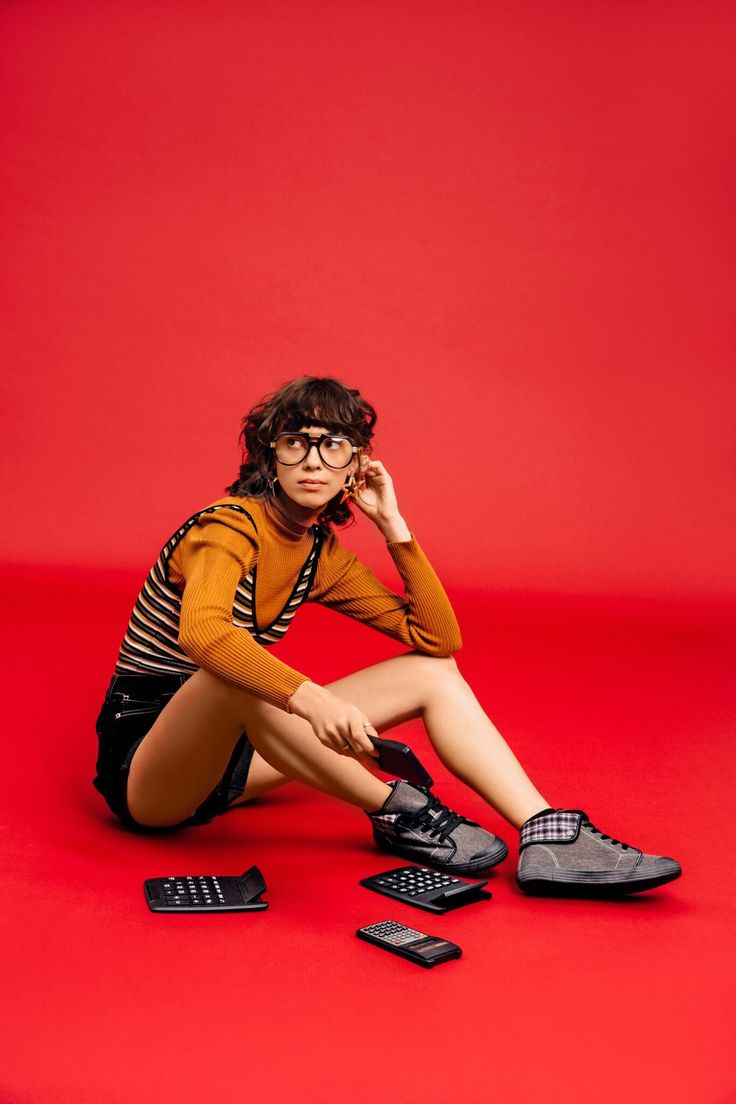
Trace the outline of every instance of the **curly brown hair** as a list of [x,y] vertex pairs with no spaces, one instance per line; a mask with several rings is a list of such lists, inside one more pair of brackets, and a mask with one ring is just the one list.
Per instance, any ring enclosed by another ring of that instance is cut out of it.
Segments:
[[[323,425],[328,431],[343,433],[365,453],[370,454],[370,445],[377,416],[375,409],[357,391],[334,377],[304,376],[288,382],[263,398],[244,416],[239,441],[241,445],[242,461],[237,479],[224,489],[232,496],[268,499],[275,497],[271,482],[275,475],[275,459],[268,443],[280,432],[300,429],[302,425]],[[316,523],[326,530],[333,524],[342,526],[355,520],[348,502],[340,502],[340,494],[336,494],[324,507]]]

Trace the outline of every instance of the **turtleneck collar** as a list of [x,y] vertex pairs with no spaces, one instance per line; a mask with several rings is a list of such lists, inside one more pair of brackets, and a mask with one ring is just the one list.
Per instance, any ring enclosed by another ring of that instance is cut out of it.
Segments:
[[311,525],[303,524],[295,520],[288,515],[277,498],[273,499],[266,499],[264,503],[264,511],[269,521],[280,535],[290,541],[296,543],[300,542],[311,529]]

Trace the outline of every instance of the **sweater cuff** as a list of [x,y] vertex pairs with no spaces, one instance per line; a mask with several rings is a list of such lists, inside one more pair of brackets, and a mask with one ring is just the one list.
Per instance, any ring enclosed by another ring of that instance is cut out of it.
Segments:
[[409,547],[417,544],[416,539],[413,533],[410,534],[410,539],[405,541],[386,541],[387,547],[392,548]]
[[290,715],[292,711],[289,707],[289,700],[303,682],[312,680],[307,676],[297,674],[293,679],[286,679],[280,685],[279,690],[281,694],[280,700],[277,700],[275,695],[271,701]]
[[304,677],[294,690],[290,691],[288,696],[284,707],[286,712],[293,715],[293,712],[290,706],[290,698],[296,691],[302,683],[308,681],[313,681],[308,677]]
[[417,540],[412,533],[412,539],[408,541],[394,542],[387,542],[387,547],[389,552],[400,571],[403,564],[408,566],[415,564],[419,561],[426,562],[426,558]]

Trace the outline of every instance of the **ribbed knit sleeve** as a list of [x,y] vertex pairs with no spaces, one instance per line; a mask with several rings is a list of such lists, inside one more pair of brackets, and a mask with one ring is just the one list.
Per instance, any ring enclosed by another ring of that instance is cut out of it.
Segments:
[[258,538],[228,524],[222,524],[212,517],[203,517],[182,543],[182,563],[185,580],[179,627],[179,643],[184,652],[199,666],[244,689],[258,698],[285,710],[290,697],[308,677],[280,661],[254,640],[250,632],[232,623],[232,611],[236,588],[256,560],[258,552]]
[[437,656],[452,655],[463,647],[460,628],[445,590],[413,534],[410,541],[385,542],[404,583],[406,596],[400,596],[384,585],[368,567],[353,554],[341,546],[335,534],[331,533],[323,549],[317,574],[309,599],[357,620],[424,653]]

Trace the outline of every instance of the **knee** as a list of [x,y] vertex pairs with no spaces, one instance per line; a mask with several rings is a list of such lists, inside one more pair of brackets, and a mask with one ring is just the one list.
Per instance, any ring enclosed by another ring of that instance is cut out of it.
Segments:
[[423,682],[428,692],[444,691],[465,682],[460,671],[454,655],[448,656],[433,656],[425,654],[417,654],[420,661],[419,667]]
[[449,656],[439,655],[432,655],[427,653],[415,652],[415,655],[424,662],[428,669],[454,671],[460,671],[454,654]]
[[435,670],[441,670],[453,674],[459,674],[459,668],[454,655],[447,656],[431,656],[427,657],[432,661]]

